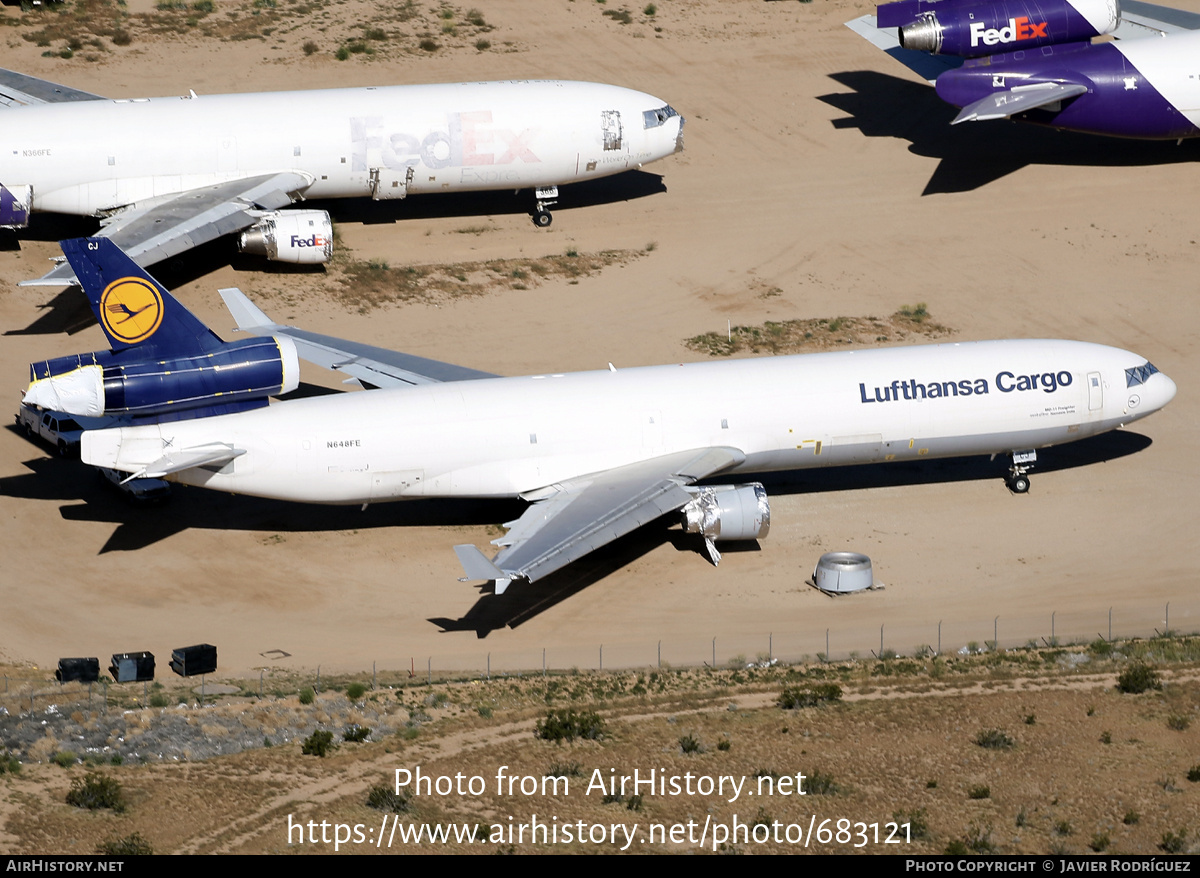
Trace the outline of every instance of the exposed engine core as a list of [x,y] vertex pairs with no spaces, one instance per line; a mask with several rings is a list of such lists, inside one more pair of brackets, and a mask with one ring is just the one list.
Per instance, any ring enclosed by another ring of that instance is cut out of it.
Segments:
[[163,414],[175,410],[260,399],[294,390],[299,384],[299,362],[294,342],[287,338],[253,338],[230,343],[214,353],[170,359],[138,359],[106,351],[72,355],[30,365],[31,381],[23,401],[47,409],[86,417]]
[[332,258],[333,238],[332,223],[328,212],[312,210],[288,210],[266,213],[259,222],[242,233],[239,239],[239,248],[242,252],[266,257],[270,260],[299,264],[319,264],[328,262]]
[[898,36],[901,46],[907,49],[965,57],[975,57],[1048,45],[1085,41],[1102,34],[1112,33],[1120,22],[1119,0],[990,0],[986,2],[955,3],[950,0],[900,0],[877,8],[880,27],[886,22],[899,27]]
[[684,532],[701,534],[708,540],[740,540],[763,539],[768,535],[770,526],[770,513],[767,495],[761,483],[751,483],[746,485],[706,486],[697,488],[695,498],[681,509]]

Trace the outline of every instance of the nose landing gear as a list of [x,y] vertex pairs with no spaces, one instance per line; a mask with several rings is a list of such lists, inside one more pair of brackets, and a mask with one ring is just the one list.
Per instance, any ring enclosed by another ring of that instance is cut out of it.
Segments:
[[558,186],[539,188],[535,190],[536,205],[532,217],[534,224],[541,228],[549,227],[554,219],[547,208],[555,203],[558,196]]
[[1036,462],[1037,457],[1036,450],[1012,451],[1012,462],[1004,483],[1013,494],[1023,494],[1028,492],[1030,487],[1030,480],[1028,473]]

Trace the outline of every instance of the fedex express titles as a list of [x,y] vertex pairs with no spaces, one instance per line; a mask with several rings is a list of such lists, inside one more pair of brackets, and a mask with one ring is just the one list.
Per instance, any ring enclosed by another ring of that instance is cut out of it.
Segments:
[[1008,27],[998,28],[988,28],[984,22],[975,22],[970,24],[971,46],[975,47],[982,43],[988,46],[1037,38],[1046,38],[1048,23],[1044,21],[1040,23],[1031,22],[1027,16],[1010,18]]
[[[872,403],[904,400],[931,399],[953,396],[969,396],[990,393],[989,381],[983,378],[954,381],[921,383],[915,380],[894,380],[888,385],[873,388],[873,396],[869,395],[864,383],[859,383],[861,403]],[[1017,375],[1008,371],[1002,371],[997,374],[994,382],[997,389],[1004,393],[1040,390],[1045,393],[1054,393],[1058,388],[1070,386],[1074,379],[1069,371],[1050,372],[1028,375]]]

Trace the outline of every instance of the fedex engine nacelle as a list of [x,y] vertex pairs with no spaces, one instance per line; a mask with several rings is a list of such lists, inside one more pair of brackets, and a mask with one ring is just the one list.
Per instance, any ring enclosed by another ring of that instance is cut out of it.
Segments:
[[210,405],[260,400],[296,389],[299,382],[299,365],[295,343],[289,338],[264,337],[228,342],[212,353],[168,359],[136,359],[123,352],[100,351],[68,356],[30,364],[31,381],[23,401],[47,409],[86,417],[164,415]]
[[332,258],[333,238],[332,223],[328,212],[313,210],[285,210],[266,213],[259,222],[241,234],[238,247],[242,252],[266,257],[270,260],[299,264],[320,264],[328,262]]
[[900,44],[907,49],[965,57],[974,57],[1047,45],[1086,41],[1093,37],[1114,32],[1120,20],[1119,0],[993,0],[989,2],[955,2],[951,0],[901,0],[877,7],[878,27],[897,27]]

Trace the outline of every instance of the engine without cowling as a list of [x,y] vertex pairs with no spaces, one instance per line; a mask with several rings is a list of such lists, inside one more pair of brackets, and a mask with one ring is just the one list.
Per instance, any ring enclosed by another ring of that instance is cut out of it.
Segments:
[[751,483],[746,485],[705,486],[693,489],[695,497],[681,509],[684,530],[688,533],[700,533],[705,539],[706,547],[713,563],[718,564],[721,557],[714,544],[718,540],[750,540],[766,538],[770,528],[770,511],[767,495],[762,483]]

